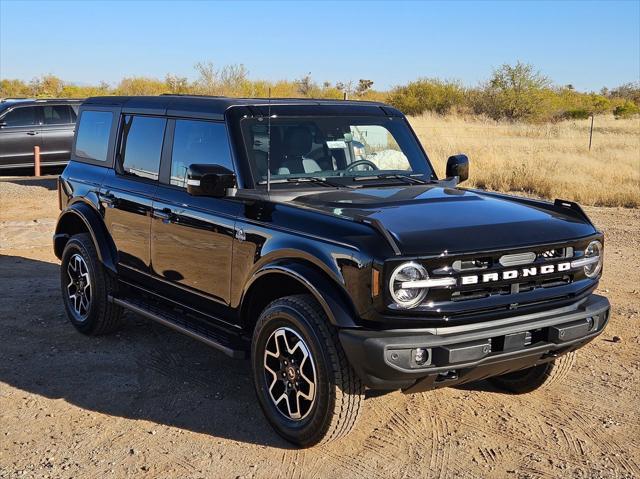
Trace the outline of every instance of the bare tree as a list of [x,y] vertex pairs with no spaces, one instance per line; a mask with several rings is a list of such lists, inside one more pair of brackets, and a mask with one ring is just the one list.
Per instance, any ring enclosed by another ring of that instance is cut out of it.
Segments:
[[195,83],[196,90],[200,93],[208,95],[226,95],[235,96],[243,94],[247,90],[248,76],[248,71],[243,64],[233,64],[224,66],[220,69],[216,69],[211,61],[196,63],[195,68],[199,75]]
[[294,81],[297,85],[298,91],[301,95],[306,96],[310,95],[315,85],[314,84],[311,77],[311,73],[310,72],[301,79]]
[[199,75],[199,77],[195,82],[198,92],[210,95],[215,95],[217,87],[217,73],[212,62],[208,61],[209,62],[200,62],[195,65],[195,68]]
[[340,82],[336,83],[336,88],[341,91],[345,93],[347,97],[351,95],[353,92],[353,81],[351,80],[347,82]]
[[242,94],[244,87],[247,82],[248,71],[243,64],[233,64],[231,65],[227,65],[217,72],[217,80],[219,87],[219,92],[226,95],[238,95]]
[[165,82],[168,88],[171,93],[187,93],[189,89],[189,85],[188,81],[186,77],[180,77],[176,75],[171,74],[167,74],[165,78]]
[[371,89],[374,83],[372,80],[362,79],[360,79],[356,88],[356,95],[361,96],[362,96],[368,91]]

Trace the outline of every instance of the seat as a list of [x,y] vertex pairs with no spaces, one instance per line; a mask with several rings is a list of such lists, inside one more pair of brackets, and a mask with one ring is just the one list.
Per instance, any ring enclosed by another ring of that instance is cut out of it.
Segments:
[[287,129],[285,133],[283,144],[285,154],[281,163],[278,168],[278,174],[291,174],[310,173],[322,171],[316,160],[304,157],[311,149],[313,142],[312,135],[308,128],[298,126]]

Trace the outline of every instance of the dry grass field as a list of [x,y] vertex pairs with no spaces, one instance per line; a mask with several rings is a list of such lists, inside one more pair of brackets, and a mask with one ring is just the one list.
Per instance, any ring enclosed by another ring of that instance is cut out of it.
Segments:
[[579,120],[545,124],[499,123],[492,120],[475,117],[425,115],[409,118],[439,174],[443,176],[447,157],[457,153],[466,153],[471,161],[470,181],[465,185],[507,192],[522,193],[547,199],[561,198],[576,201],[584,205],[636,207],[640,206],[640,119],[615,120],[612,115],[595,117],[592,150],[588,149],[590,120]]

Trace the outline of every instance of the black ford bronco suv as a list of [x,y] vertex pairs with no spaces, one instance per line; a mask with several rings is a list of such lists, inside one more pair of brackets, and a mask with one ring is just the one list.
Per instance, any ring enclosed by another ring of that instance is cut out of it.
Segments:
[[578,205],[558,199],[553,203],[458,187],[468,176],[468,159],[461,154],[448,158],[446,179],[438,179],[427,156],[403,114],[384,104],[363,102],[283,99],[271,100],[167,95],[156,97],[95,97],[82,103],[71,159],[59,181],[60,215],[54,237],[54,252],[61,261],[61,289],[68,318],[79,331],[92,336],[116,330],[126,309],[196,338],[231,356],[251,359],[257,398],[268,420],[282,437],[304,447],[342,437],[352,429],[363,406],[365,389],[416,392],[488,378],[496,387],[514,393],[530,392],[567,374],[577,350],[602,332],[609,318],[609,300],[594,293],[603,268],[603,237]]

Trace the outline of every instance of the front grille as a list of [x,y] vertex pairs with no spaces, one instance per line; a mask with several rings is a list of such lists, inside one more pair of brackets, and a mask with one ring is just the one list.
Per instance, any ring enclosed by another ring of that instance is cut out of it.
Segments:
[[554,277],[545,277],[537,281],[515,282],[507,285],[495,286],[485,286],[481,288],[466,290],[460,290],[451,292],[450,299],[457,302],[484,298],[499,295],[505,296],[510,295],[517,295],[520,293],[529,292],[539,288],[550,288],[570,284],[573,278],[569,275],[563,275]]
[[[570,263],[581,257],[588,243],[595,238],[591,237],[562,244],[550,244],[528,247],[464,254],[446,254],[418,259],[428,272],[429,278],[456,278],[455,286],[430,288],[423,302],[419,305],[406,311],[406,314],[419,312],[431,316],[449,319],[471,317],[476,318],[484,313],[499,314],[526,307],[549,307],[569,301],[593,288],[598,281],[586,277],[582,268],[572,268]],[[387,303],[390,309],[398,310],[392,299]],[[389,272],[398,265],[391,263]]]
[[598,278],[587,278],[582,267],[571,267],[572,263],[582,258],[587,245],[595,239],[602,241],[602,235],[594,235],[569,242],[544,244],[535,246],[470,253],[448,253],[418,258],[399,258],[385,263],[384,275],[387,279],[399,265],[409,260],[420,263],[426,270],[430,279],[449,279],[443,285],[430,287],[421,303],[411,308],[403,308],[395,303],[390,294],[385,295],[386,308],[394,313],[407,318],[415,318],[428,323],[432,321],[457,324],[503,318],[518,312],[534,312],[568,305],[591,293],[597,286]]

